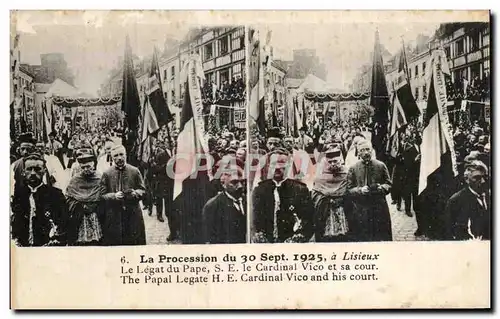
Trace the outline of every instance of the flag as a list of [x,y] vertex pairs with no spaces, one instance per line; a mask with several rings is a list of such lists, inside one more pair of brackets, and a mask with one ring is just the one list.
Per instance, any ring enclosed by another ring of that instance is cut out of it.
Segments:
[[397,94],[396,95],[396,91],[393,96],[393,102],[391,116],[389,136],[388,145],[388,152],[391,157],[396,158],[399,150],[399,143],[400,145],[399,136],[399,132],[407,125],[407,121],[405,113],[402,107]]
[[173,120],[174,118],[170,111],[165,99],[163,92],[160,72],[157,53],[156,46],[154,49],[152,62],[150,70],[149,87],[147,93],[150,105],[154,111],[154,116],[156,116],[157,121],[160,128]]
[[395,92],[400,105],[401,105],[404,112],[407,120],[410,120],[419,116],[420,114],[420,110],[413,96],[408,75],[407,68],[406,53],[405,55],[404,42],[399,58],[399,64],[397,77],[395,85]]
[[298,137],[300,134],[299,135],[299,130],[303,127],[303,123],[299,110],[298,99],[296,96],[294,99],[295,103],[294,104],[294,137]]
[[23,91],[21,96],[20,113],[21,111],[20,120],[20,128],[21,132],[26,132],[27,130],[27,124],[26,105],[26,99],[25,94]]
[[122,98],[121,105],[121,110],[125,113],[128,132],[128,134],[125,147],[129,158],[129,162],[134,162],[136,145],[138,126],[138,121],[140,114],[140,99],[135,76],[132,51],[128,35],[126,38],[123,68]]
[[305,99],[303,96],[302,101],[302,126],[306,131],[308,130],[307,121],[307,113],[305,105]]
[[250,51],[249,56],[249,84],[251,91],[250,90],[249,109],[249,116],[256,124],[260,133],[265,137],[265,128],[266,126],[265,121],[264,94],[265,96],[264,83],[264,72],[261,55],[262,51],[258,34],[254,29],[249,32],[250,41],[251,41],[249,48]]
[[444,75],[449,73],[445,55],[443,50],[435,50],[430,59],[431,72],[429,82],[429,93],[426,111],[423,121],[423,132],[421,148],[421,161],[419,179],[419,194],[422,207],[426,208],[424,214],[428,214],[425,225],[420,225],[422,231],[432,238],[442,239],[446,232],[446,216],[443,216],[447,200],[458,189],[455,178],[458,174],[456,164],[455,152],[453,140],[448,128],[448,121],[446,109],[447,99]]
[[49,136],[52,131],[51,126],[50,120],[47,113],[46,103],[43,107],[42,115],[43,117],[43,121],[42,125],[43,127],[42,136],[44,143],[47,143],[49,140]]
[[389,118],[388,117],[389,102],[388,91],[384,72],[384,68],[378,29],[375,34],[375,43],[374,47],[371,86],[371,94],[370,103],[374,108],[374,130],[372,136],[372,144],[377,154],[377,158],[383,160],[385,148],[384,138],[386,138]]
[[[202,209],[208,199],[207,188],[209,184],[210,174],[210,169],[195,171],[195,166],[201,157],[209,154],[204,127],[203,114],[203,107],[201,95],[201,81],[204,77],[200,56],[195,55],[190,58],[181,74],[181,79],[185,79],[185,87],[184,98],[180,118],[180,127],[177,139],[177,148],[175,165],[174,196],[175,206],[179,208],[181,217],[181,239],[183,244],[192,244],[201,243],[202,233]],[[200,165],[207,165],[206,161],[200,160]]]
[[277,127],[278,125],[277,113],[278,113],[277,97],[277,93],[276,89],[273,90],[273,94],[272,111],[272,125],[273,127]]

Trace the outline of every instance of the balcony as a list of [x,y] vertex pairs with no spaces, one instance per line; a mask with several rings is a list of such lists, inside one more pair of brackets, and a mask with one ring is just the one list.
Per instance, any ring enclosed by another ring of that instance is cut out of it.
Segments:
[[226,65],[231,63],[231,55],[227,54],[227,55],[216,58],[215,62],[215,66],[218,67]]
[[214,68],[215,66],[215,62],[214,62],[215,60],[213,59],[203,63],[203,69],[205,72]]
[[478,51],[473,52],[467,55],[467,63],[469,63],[477,61],[481,59],[482,59],[482,53],[479,49]]
[[454,66],[455,67],[456,67],[466,64],[466,57],[464,56],[460,56],[460,57],[455,59],[453,64]]
[[245,58],[245,54],[244,49],[240,49],[242,50],[234,51],[232,54],[232,60],[233,62],[237,61],[242,60]]

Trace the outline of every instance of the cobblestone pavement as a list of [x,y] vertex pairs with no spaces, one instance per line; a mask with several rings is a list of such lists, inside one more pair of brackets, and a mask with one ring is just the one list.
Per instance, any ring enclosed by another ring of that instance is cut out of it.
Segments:
[[[402,205],[403,211],[398,211],[396,205],[392,205],[391,201],[389,196],[387,199],[389,206],[390,214],[392,223],[393,241],[405,241],[426,240],[426,238],[420,237],[415,237],[413,233],[417,230],[417,225],[414,212],[412,217],[407,216],[404,212],[404,204]],[[169,234],[168,222],[164,216],[165,222],[162,223],[157,220],[155,210],[151,216],[149,216],[147,211],[143,211],[146,231],[146,241],[148,245],[162,245],[167,244],[166,238]],[[173,242],[173,244],[179,244],[179,242]]]
[[412,211],[412,217],[407,216],[404,212],[404,202],[402,205],[402,211],[398,211],[396,205],[392,205],[390,196],[388,196],[387,201],[389,205],[389,209],[392,223],[393,241],[424,241],[429,239],[423,236],[416,237],[414,234],[417,229],[417,224],[415,216],[415,212]]

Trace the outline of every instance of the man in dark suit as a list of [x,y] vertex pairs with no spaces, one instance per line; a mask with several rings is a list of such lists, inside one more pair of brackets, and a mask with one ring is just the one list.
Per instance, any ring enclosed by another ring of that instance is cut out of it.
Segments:
[[66,228],[68,216],[68,212],[65,198],[61,190],[43,183],[43,177],[46,172],[45,162],[42,155],[34,153],[23,157],[23,174],[24,182],[16,184],[13,196],[11,221],[12,237],[18,246],[31,246],[64,245],[66,242]]
[[153,196],[156,208],[157,218],[160,222],[164,222],[163,215],[163,205],[165,205],[165,214],[168,221],[170,233],[167,239],[168,241],[172,241],[178,237],[179,230],[178,219],[176,215],[176,212],[173,207],[173,192],[174,182],[172,178],[168,176],[166,167],[169,161],[172,156],[172,152],[166,143],[161,140],[158,140],[156,150],[151,165],[152,177],[152,188]]
[[402,197],[404,202],[406,215],[412,218],[411,208],[413,208],[417,216],[417,225],[419,220],[420,207],[418,197],[418,184],[420,168],[420,153],[419,146],[413,137],[409,137],[404,142],[402,146],[403,149],[402,154],[402,161],[404,172],[402,178]]
[[456,193],[448,200],[445,211],[445,215],[448,219],[448,225],[449,239],[456,240],[482,239],[487,240],[491,239],[490,213],[491,215],[489,190],[487,180],[488,171],[486,165],[480,161],[474,161],[466,166],[464,174],[466,185],[463,189]]
[[225,167],[220,167],[224,170],[220,175],[220,180],[223,190],[207,202],[203,208],[203,218],[204,242],[208,244],[217,244],[246,243],[247,225],[246,203],[244,193],[246,186],[243,169],[234,162],[229,164]]
[[385,164],[375,159],[372,159],[372,147],[370,141],[364,140],[358,143],[358,150],[361,160],[350,167],[347,176],[347,191],[353,205],[348,221],[352,240],[357,241],[392,241],[392,232],[390,215],[388,206],[386,200],[386,195],[390,192],[391,182],[388,170]]
[[254,232],[252,241],[261,243],[264,242],[306,242],[310,240],[313,234],[313,227],[312,222],[314,214],[313,205],[307,185],[294,179],[286,178],[290,169],[293,169],[293,160],[285,149],[280,148],[269,154],[268,169],[269,174],[272,178],[261,181],[255,189],[253,193],[253,226]]

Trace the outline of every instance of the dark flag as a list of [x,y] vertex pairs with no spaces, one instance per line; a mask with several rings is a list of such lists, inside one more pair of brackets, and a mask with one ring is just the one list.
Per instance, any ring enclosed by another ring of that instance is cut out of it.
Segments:
[[410,121],[420,115],[420,111],[416,102],[413,96],[408,75],[407,66],[406,56],[404,47],[404,43],[400,54],[399,61],[398,74],[397,81],[395,84],[395,88],[398,100],[404,111],[407,120]]
[[273,95],[272,112],[272,127],[276,127],[278,126],[277,111],[278,107],[277,102],[277,93],[275,88],[273,91]]
[[132,51],[129,41],[128,35],[126,38],[123,71],[122,97],[121,110],[125,113],[127,132],[126,142],[125,145],[129,161],[132,165],[136,164],[135,152],[138,133],[138,121],[140,114],[140,100],[134,71]]
[[305,105],[305,99],[303,96],[302,101],[302,127],[305,129],[306,133],[308,129],[307,122],[307,113]]
[[16,137],[15,117],[14,104],[15,103],[13,100],[10,104],[10,136],[12,141],[14,141]]
[[149,88],[147,92],[149,101],[155,114],[158,124],[160,128],[173,120],[174,118],[170,111],[165,99],[163,92],[162,86],[159,66],[156,47],[155,46],[154,50],[152,62],[150,70],[149,84]]
[[375,34],[375,41],[373,59],[371,89],[371,95],[370,102],[374,109],[374,126],[372,134],[372,144],[376,152],[377,159],[384,161],[385,145],[384,139],[385,140],[387,133],[389,117],[388,116],[389,105],[390,105],[387,86],[385,77],[383,61],[378,29]]
[[20,118],[20,126],[21,132],[25,132],[27,131],[26,112],[26,98],[24,92],[21,95],[21,100],[20,109],[21,113]]
[[446,110],[447,99],[444,75],[449,72],[446,62],[446,56],[442,50],[436,50],[431,58],[431,78],[426,111],[423,121],[424,127],[421,148],[421,161],[419,181],[419,194],[421,202],[421,207],[426,207],[422,212],[423,216],[419,223],[419,230],[433,239],[446,239],[446,217],[443,213],[448,199],[457,189],[457,184],[455,178],[457,174],[455,153],[453,140],[449,131]]

